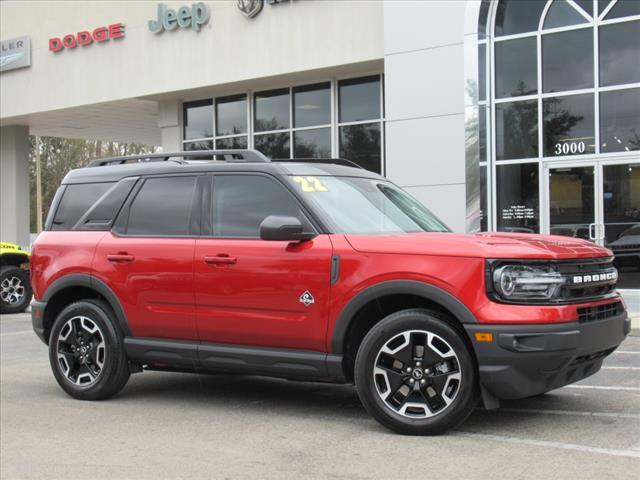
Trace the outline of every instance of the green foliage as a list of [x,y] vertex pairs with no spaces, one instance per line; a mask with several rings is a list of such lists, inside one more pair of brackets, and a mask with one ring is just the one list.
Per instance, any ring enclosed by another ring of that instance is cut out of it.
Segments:
[[[64,177],[70,170],[86,166],[90,161],[98,158],[151,152],[155,151],[155,147],[136,144],[130,144],[115,142],[111,142],[80,140],[50,137],[40,137],[40,154],[42,185],[43,223],[46,217],[55,193]],[[36,152],[35,147],[36,137],[30,135],[30,192],[31,196],[30,215],[30,232],[37,232],[36,181]]]

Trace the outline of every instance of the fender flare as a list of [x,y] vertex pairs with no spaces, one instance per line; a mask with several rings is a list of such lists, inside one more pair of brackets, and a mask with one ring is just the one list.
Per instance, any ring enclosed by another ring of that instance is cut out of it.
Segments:
[[48,303],[51,299],[55,295],[64,289],[72,287],[84,287],[95,291],[104,297],[112,309],[124,336],[131,336],[131,332],[123,309],[117,297],[109,287],[102,281],[88,274],[69,274],[58,279],[48,287],[43,296],[42,301]]
[[357,312],[368,303],[377,298],[390,295],[401,294],[418,296],[437,303],[449,311],[463,324],[474,324],[478,322],[472,312],[461,301],[451,294],[440,288],[423,282],[412,280],[393,280],[379,283],[369,287],[359,293],[350,300],[340,313],[333,330],[331,345],[333,354],[343,354],[344,340],[354,318]]

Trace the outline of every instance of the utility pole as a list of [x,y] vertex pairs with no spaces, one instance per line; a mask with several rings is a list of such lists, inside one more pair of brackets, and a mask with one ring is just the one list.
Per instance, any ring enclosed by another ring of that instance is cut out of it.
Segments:
[[36,135],[35,140],[35,146],[36,154],[35,158],[36,162],[36,203],[37,231],[38,235],[43,229],[43,221],[42,198],[41,170],[41,162],[40,141],[40,137]]

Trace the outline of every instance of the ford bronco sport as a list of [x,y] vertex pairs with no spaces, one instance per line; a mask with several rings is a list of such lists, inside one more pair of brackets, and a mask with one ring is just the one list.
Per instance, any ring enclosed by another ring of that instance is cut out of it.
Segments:
[[517,233],[455,234],[414,199],[386,179],[343,160],[299,160],[271,161],[258,152],[244,150],[165,153],[94,161],[89,167],[69,172],[55,196],[46,227],[34,244],[31,267],[33,289],[32,318],[35,332],[49,347],[52,372],[63,390],[77,399],[94,400],[108,398],[122,389],[133,371],[158,370],[268,375],[310,381],[353,382],[367,411],[386,427],[407,434],[438,434],[458,425],[481,400],[487,408],[498,408],[500,400],[533,396],[582,379],[598,371],[604,359],[622,342],[631,327],[623,302],[615,288],[617,276],[610,251],[580,239]]

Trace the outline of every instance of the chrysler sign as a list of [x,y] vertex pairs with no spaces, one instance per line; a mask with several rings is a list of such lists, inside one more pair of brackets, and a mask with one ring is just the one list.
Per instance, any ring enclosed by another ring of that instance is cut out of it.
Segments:
[[29,66],[31,65],[31,59],[30,38],[26,36],[5,40],[0,42],[0,72],[3,72]]

